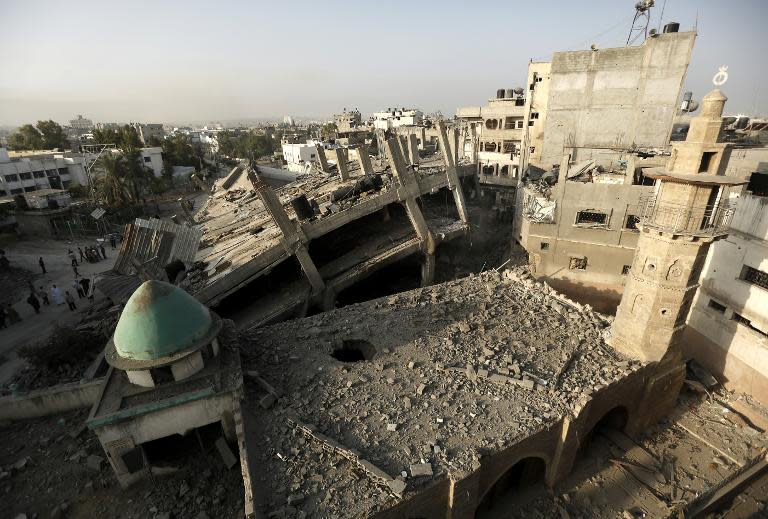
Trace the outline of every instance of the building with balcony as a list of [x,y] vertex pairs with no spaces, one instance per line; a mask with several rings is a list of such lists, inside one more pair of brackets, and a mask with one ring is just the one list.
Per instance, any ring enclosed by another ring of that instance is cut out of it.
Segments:
[[14,152],[10,155],[5,148],[0,148],[0,197],[14,195],[48,189],[66,189],[75,183],[81,185],[88,185],[83,157],[76,154],[57,152],[36,151],[32,152]]
[[496,98],[490,99],[487,105],[482,107],[465,107],[457,109],[457,117],[469,127],[459,151],[466,157],[476,158],[478,165],[478,176],[481,186],[514,188],[518,185],[520,178],[522,149],[525,133],[525,122],[526,118],[525,105],[526,101],[522,89],[498,89]]

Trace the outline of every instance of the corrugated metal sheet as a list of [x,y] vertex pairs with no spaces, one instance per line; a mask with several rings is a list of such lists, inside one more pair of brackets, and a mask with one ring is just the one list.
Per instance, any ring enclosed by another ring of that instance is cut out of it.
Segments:
[[166,275],[163,267],[174,259],[178,259],[186,263],[193,262],[202,234],[201,230],[194,228],[156,219],[149,220],[137,219],[134,223],[126,226],[123,240],[113,270],[122,275],[138,274],[143,277],[165,280]]
[[142,280],[138,277],[134,275],[124,275],[112,270],[100,273],[94,276],[94,289],[99,291],[111,299],[113,303],[118,304],[126,301],[141,284]]
[[199,228],[181,225],[169,221],[154,219],[148,220],[136,219],[135,224],[142,227],[168,232],[172,233],[175,237],[170,254],[170,258],[178,259],[184,262],[193,262],[203,233]]

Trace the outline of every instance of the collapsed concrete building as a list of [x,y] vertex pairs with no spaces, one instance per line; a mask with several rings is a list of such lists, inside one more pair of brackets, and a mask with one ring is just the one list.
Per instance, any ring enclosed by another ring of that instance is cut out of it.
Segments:
[[[337,171],[333,176],[324,151],[318,147],[318,169],[323,173],[306,176],[275,191],[259,178],[256,171],[238,168],[217,184],[208,202],[196,216],[204,233],[195,264],[187,273],[182,285],[204,303],[239,315],[236,320],[254,325],[306,312],[314,307],[326,309],[333,308],[338,294],[381,268],[416,254],[419,258],[422,285],[433,283],[435,268],[435,254],[440,244],[464,235],[468,231],[469,212],[462,187],[463,179],[474,174],[473,165],[457,164],[451,153],[421,157],[413,138],[407,141],[394,136],[385,143],[388,168],[375,169],[365,146],[335,150]],[[442,125],[441,138],[447,144],[449,131]],[[451,149],[445,143],[441,150]],[[446,205],[449,198],[453,209]]]

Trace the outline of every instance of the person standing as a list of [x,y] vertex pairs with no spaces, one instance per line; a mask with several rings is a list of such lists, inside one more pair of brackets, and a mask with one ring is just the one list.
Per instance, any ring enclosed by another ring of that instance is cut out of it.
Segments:
[[41,297],[43,305],[47,305],[46,306],[50,305],[50,302],[47,294],[43,287],[41,287],[43,286],[39,287],[39,293]]
[[65,291],[65,300],[68,305],[68,306],[71,311],[75,311],[77,308],[75,304],[75,300],[73,296],[68,292],[70,291]]
[[104,245],[102,242],[99,246],[103,259],[107,259],[107,258]]
[[84,277],[80,279],[80,282],[84,296],[87,296],[89,291],[90,285],[90,279]]
[[76,291],[78,295],[78,298],[81,299],[84,297],[84,292],[83,294],[82,286],[76,275],[74,282],[73,280],[73,282],[72,286]]
[[84,254],[82,248],[78,246],[78,249],[80,261],[82,263],[84,258]]
[[73,268],[73,272],[76,278],[77,277],[80,275],[78,269],[79,268],[75,265],[73,265],[72,268]]
[[77,258],[76,257],[74,253],[70,248],[68,251],[68,257],[70,258],[72,266],[74,267],[78,266]]
[[39,264],[42,270],[42,274],[46,274],[47,273],[44,261],[42,257],[39,257]]
[[109,239],[110,241],[111,248],[114,250],[116,247],[116,238],[114,234],[111,234]]
[[36,296],[35,296],[34,292],[32,292],[27,299],[28,304],[30,304],[34,310],[36,314],[40,314],[40,303]]
[[65,302],[63,297],[59,288],[54,284],[50,290],[51,294],[51,298],[54,304],[58,305],[62,305]]

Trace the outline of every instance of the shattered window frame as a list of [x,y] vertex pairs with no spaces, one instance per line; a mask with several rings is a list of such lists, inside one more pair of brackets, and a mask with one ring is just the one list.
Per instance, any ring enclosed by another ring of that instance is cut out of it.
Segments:
[[743,265],[739,279],[753,285],[763,289],[768,290],[768,273],[762,271],[748,265]]
[[[610,218],[608,213],[592,209],[584,209],[576,212],[574,225],[581,227],[607,228],[609,224]],[[601,216],[604,218],[597,218]]]
[[632,214],[628,214],[625,220],[624,225],[624,230],[635,232],[639,232],[638,225],[640,221],[640,216]]
[[569,260],[569,270],[586,270],[588,263],[587,257],[581,256],[572,256]]

